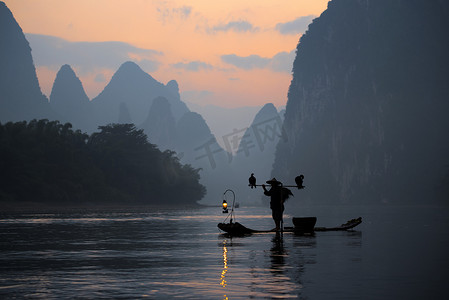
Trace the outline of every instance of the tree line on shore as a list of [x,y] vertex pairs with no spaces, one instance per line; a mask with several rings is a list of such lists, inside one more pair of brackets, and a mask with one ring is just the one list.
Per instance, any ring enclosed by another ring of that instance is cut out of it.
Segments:
[[153,144],[149,142],[142,129],[138,129],[132,124],[111,124],[99,127],[99,131],[89,135],[78,130],[74,131],[70,123],[62,124],[58,121],[42,120],[0,123],[0,201],[6,201],[10,203],[33,202],[65,206],[92,204],[111,205],[146,205],[150,204],[165,205],[193,205],[205,195],[206,189],[199,182],[200,177],[199,170],[189,165],[182,165],[174,151],[161,151]]

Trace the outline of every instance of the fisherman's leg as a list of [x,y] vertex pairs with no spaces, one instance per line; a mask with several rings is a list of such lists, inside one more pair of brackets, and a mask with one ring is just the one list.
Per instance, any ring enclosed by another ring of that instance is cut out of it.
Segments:
[[280,219],[276,219],[275,222],[276,227],[275,230],[278,231],[279,231],[281,227],[280,226],[280,222],[281,224]]
[[278,229],[278,224],[277,220],[276,211],[274,210],[272,210],[272,217],[275,224],[275,228],[274,228],[270,231],[277,231]]
[[275,226],[276,227],[270,230],[272,231],[279,231],[280,221],[276,219],[274,219]]
[[275,223],[276,227],[275,230],[278,231],[280,230],[280,225],[282,217],[282,212],[277,210],[274,215],[275,215]]

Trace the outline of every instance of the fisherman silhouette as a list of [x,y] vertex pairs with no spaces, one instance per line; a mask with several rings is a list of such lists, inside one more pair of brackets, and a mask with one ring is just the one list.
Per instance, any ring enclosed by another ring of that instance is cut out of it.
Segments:
[[256,178],[254,177],[254,173],[251,173],[251,175],[249,179],[249,186],[252,188],[256,188]]
[[306,187],[304,186],[303,185],[304,174],[303,176],[302,174],[300,175],[295,178],[295,182],[297,186],[298,189],[302,189]]
[[282,192],[281,182],[277,181],[275,177],[271,180],[266,181],[266,183],[271,185],[271,189],[269,190],[266,189],[265,184],[261,184],[265,195],[271,197],[270,206],[272,213],[272,217],[274,221],[276,227],[272,230],[278,231],[281,229],[280,225],[282,221],[282,217],[284,209],[284,202]]

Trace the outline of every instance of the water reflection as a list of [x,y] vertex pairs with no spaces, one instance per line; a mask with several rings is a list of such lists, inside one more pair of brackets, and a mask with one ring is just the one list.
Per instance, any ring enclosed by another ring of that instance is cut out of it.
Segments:
[[280,233],[276,233],[276,234],[272,239],[272,247],[270,250],[271,265],[270,272],[275,276],[280,276],[284,273],[285,267],[285,257],[287,256],[287,252],[284,248],[283,241],[283,235]]
[[266,292],[277,297],[286,298],[293,298],[298,292],[298,287],[292,279],[289,270],[293,268],[288,264],[288,260],[292,259],[289,255],[288,248],[285,247],[283,234],[277,232],[276,235],[272,237],[271,241],[272,243],[270,251],[270,266],[269,270],[272,277],[267,281],[266,286]]
[[221,275],[221,280],[220,284],[222,287],[226,287],[226,278],[225,278],[227,271],[228,267],[227,262],[227,253],[226,240],[224,240],[223,243],[223,269]]
[[[277,234],[260,234],[239,238],[230,238],[217,232],[216,223],[221,220],[221,210],[213,217],[214,208],[195,211],[184,211],[120,213],[87,213],[44,215],[10,215],[0,221],[0,298],[38,298],[53,299],[86,298],[106,299],[119,298],[137,299],[146,296],[152,299],[181,298],[198,299],[226,299],[307,298],[312,299],[329,298],[347,286],[357,291],[361,271],[361,232],[340,232],[319,233],[316,237],[298,236],[291,233]],[[241,213],[239,217],[243,223],[255,228],[264,228],[272,225],[270,218],[257,218]],[[335,283],[325,293],[323,288],[329,282]],[[250,211],[256,216],[262,215],[257,211]],[[345,294],[351,293],[344,289]]]
[[292,234],[279,234],[260,234],[239,238],[230,238],[224,235],[219,236],[224,239],[220,243],[222,258],[222,267],[220,271],[220,287],[223,291],[224,299],[246,296],[250,298],[260,299],[265,298],[296,298],[301,295],[303,287],[301,278],[305,272],[307,265],[312,265],[316,263],[315,249],[317,240],[312,236],[296,236]]

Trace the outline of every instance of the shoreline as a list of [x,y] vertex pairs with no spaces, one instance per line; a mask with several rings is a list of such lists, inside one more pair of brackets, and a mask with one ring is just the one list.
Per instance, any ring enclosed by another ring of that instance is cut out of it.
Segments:
[[199,203],[191,204],[168,205],[160,204],[82,204],[74,205],[70,204],[66,205],[51,204],[34,202],[22,202],[18,203],[4,202],[0,202],[0,214],[15,213],[64,213],[83,212],[87,211],[92,212],[148,212],[159,210],[172,210],[199,209],[209,207],[208,205],[198,204]]

